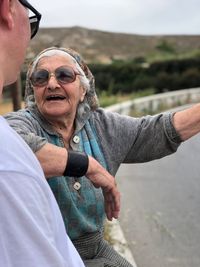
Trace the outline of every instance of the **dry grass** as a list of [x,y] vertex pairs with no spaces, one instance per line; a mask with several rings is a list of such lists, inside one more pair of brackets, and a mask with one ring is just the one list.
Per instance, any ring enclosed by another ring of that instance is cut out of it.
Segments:
[[[0,115],[2,115],[9,112],[13,111],[13,107],[11,99],[9,102],[9,100],[3,101],[5,100],[0,100]],[[21,106],[23,107],[24,105],[23,101]]]
[[14,111],[13,110],[12,102],[8,102],[8,101],[5,102],[1,100],[0,103],[0,115],[2,115],[8,112]]

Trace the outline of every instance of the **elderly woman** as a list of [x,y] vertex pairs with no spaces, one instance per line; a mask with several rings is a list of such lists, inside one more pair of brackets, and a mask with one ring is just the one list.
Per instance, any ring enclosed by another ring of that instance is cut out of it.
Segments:
[[[88,179],[84,176],[77,178],[73,172],[63,176],[63,151],[69,150],[84,152],[92,158],[96,159],[111,175],[115,175],[121,163],[145,162],[163,157],[176,151],[180,143],[198,132],[200,128],[196,125],[198,120],[195,114],[200,110],[199,106],[190,110],[174,113],[167,113],[139,118],[135,118],[120,115],[116,113],[107,112],[99,107],[95,90],[94,79],[89,69],[79,54],[70,49],[52,47],[41,52],[34,60],[30,66],[27,74],[26,93],[25,98],[26,108],[14,113],[10,113],[6,117],[11,126],[19,133],[34,151],[40,162],[47,177],[51,177],[48,182],[57,200],[65,222],[66,230],[87,266],[132,266],[116,252],[112,248],[103,238],[103,226],[105,217],[104,202],[102,190],[92,185],[102,186],[99,181],[112,178],[105,172],[99,176],[93,172]],[[109,203],[109,194],[105,199]],[[105,211],[110,212],[111,206]],[[191,115],[188,120],[188,114]]]

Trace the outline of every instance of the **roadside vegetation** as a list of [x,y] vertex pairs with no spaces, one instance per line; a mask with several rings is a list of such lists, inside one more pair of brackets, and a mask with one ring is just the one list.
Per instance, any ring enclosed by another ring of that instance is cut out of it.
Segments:
[[90,67],[95,77],[97,91],[99,94],[103,94],[100,92],[105,92],[107,96],[120,94],[123,95],[129,94],[130,95],[152,88],[154,93],[159,93],[176,90],[196,87],[200,87],[200,55],[193,58],[177,59],[173,59],[161,61],[156,61],[152,63],[148,63],[142,58],[130,62],[124,61],[116,61],[111,64],[107,65],[99,64],[91,64]]
[[105,107],[122,102],[135,99],[138,98],[151,95],[155,93],[155,91],[152,87],[151,89],[146,89],[136,92],[135,92],[128,94],[123,94],[119,93],[115,94],[116,95],[110,93],[107,91],[103,91],[98,93],[99,101],[101,107]]

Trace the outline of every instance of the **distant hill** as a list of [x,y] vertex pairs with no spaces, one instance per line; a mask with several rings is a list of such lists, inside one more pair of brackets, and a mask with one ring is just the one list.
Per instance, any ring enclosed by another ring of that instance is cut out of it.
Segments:
[[114,60],[130,60],[143,59],[151,61],[162,58],[190,56],[200,55],[200,35],[191,36],[189,35],[160,35],[148,36],[129,34],[116,33],[94,30],[78,27],[72,27],[70,28],[44,28],[40,29],[38,34],[31,42],[31,44],[28,50],[27,59],[31,58],[43,49],[52,46],[70,47],[80,52],[88,63],[103,63],[107,64],[112,62]]

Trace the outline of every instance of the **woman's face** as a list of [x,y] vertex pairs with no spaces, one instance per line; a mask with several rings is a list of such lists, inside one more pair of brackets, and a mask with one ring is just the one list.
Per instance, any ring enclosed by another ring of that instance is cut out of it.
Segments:
[[[78,104],[83,101],[85,95],[85,91],[80,84],[79,75],[76,75],[75,80],[71,83],[64,84],[57,81],[54,75],[51,75],[50,79],[45,86],[38,87],[34,87],[34,93],[36,104],[41,114],[46,118],[50,120],[52,119],[54,120],[58,119],[59,120],[65,120],[66,118],[70,118],[74,119],[76,112]],[[71,66],[72,68],[77,70],[76,66],[71,57],[66,54],[66,56],[58,55],[50,56],[41,58],[35,70],[43,69],[47,70],[52,74],[58,67],[65,66]]]

